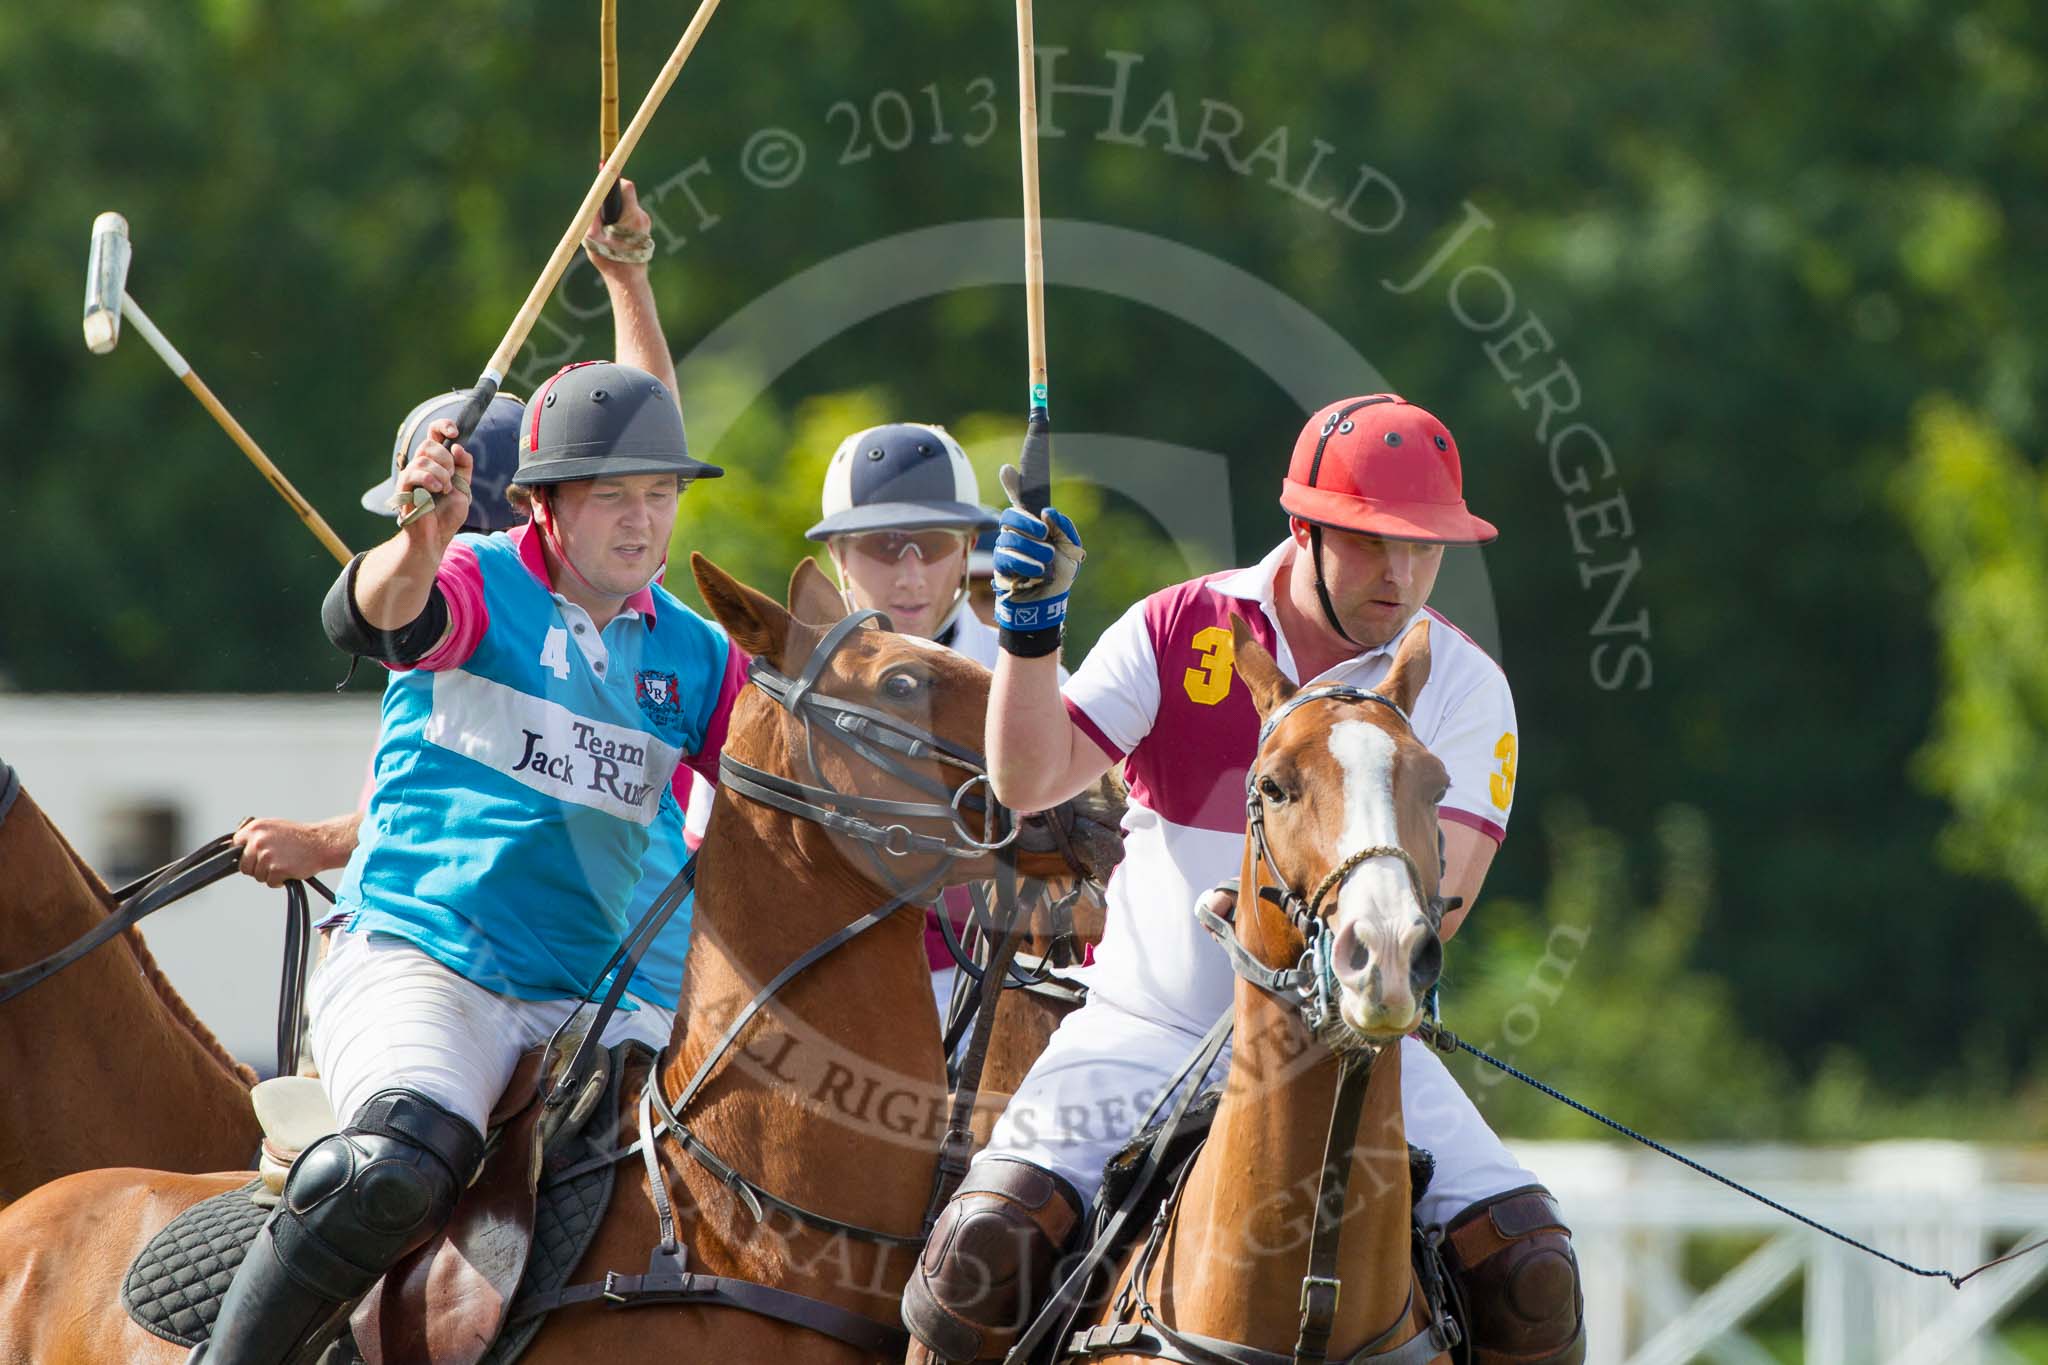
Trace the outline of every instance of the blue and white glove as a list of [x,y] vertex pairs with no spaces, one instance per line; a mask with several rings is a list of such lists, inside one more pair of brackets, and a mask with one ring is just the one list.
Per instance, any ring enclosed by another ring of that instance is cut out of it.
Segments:
[[1021,507],[1019,469],[1005,464],[1000,473],[1001,483],[1013,506],[1004,511],[994,553],[995,614],[1003,650],[1022,658],[1040,657],[1057,651],[1065,621],[1069,593],[1085,555],[1078,532],[1069,517],[1048,506],[1037,516]]

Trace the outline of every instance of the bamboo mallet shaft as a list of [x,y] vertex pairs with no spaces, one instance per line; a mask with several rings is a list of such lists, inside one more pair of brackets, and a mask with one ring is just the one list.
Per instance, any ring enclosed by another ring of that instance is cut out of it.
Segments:
[[351,552],[322,517],[269,458],[132,298],[123,290],[122,315],[146,341],[255,466],[271,486],[338,561],[346,565],[352,557]]

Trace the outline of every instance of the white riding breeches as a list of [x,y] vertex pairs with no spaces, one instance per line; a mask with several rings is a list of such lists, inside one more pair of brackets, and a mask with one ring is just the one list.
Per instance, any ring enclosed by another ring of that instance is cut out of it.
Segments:
[[[383,1089],[401,1086],[430,1098],[482,1131],[523,1053],[545,1043],[578,1002],[571,1000],[526,1001],[492,992],[455,973],[403,939],[383,934],[337,932],[308,993],[312,1053],[336,1115],[345,1128],[363,1103]],[[641,1003],[635,1011],[614,1013],[601,1040],[608,1045],[635,1038],[658,1048],[666,1045],[673,1029],[674,1013]]]
[[[1090,1203],[1100,1190],[1105,1164],[1133,1135],[1162,1091],[1185,1066],[1201,1041],[1197,1035],[1129,1012],[1096,995],[1061,1023],[995,1126],[991,1142],[975,1160],[1009,1156],[1060,1174]],[[1424,1225],[1441,1225],[1480,1200],[1540,1181],[1510,1155],[1433,1051],[1413,1038],[1402,1041],[1402,1113],[1408,1141],[1433,1153],[1437,1169],[1417,1214]],[[1208,1079],[1219,1080],[1229,1064],[1227,1050]]]

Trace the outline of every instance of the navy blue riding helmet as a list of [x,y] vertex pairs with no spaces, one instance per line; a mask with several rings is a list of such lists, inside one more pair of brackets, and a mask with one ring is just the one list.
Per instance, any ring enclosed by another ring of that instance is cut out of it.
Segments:
[[[469,510],[462,531],[485,533],[510,530],[526,521],[526,515],[513,507],[505,494],[519,462],[519,427],[526,407],[520,399],[500,392],[487,409],[475,433],[461,444],[473,459]],[[427,427],[436,419],[457,420],[470,390],[457,390],[433,397],[417,405],[399,425],[393,446],[391,469],[384,481],[364,493],[360,503],[367,511],[391,516],[396,478],[424,438]]]
[[977,476],[958,442],[940,427],[917,423],[891,423],[857,432],[843,440],[828,466],[822,497],[823,519],[805,533],[813,541],[880,530],[957,529],[973,534],[999,526],[999,516],[980,504]]

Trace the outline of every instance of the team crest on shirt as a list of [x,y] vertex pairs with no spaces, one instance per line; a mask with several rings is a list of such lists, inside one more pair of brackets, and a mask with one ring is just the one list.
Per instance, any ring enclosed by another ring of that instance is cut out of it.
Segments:
[[680,719],[679,683],[675,673],[653,670],[642,670],[636,676],[636,698],[641,709],[656,725],[667,728],[677,725]]

